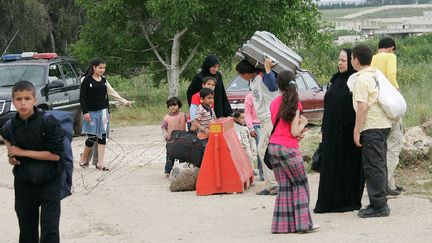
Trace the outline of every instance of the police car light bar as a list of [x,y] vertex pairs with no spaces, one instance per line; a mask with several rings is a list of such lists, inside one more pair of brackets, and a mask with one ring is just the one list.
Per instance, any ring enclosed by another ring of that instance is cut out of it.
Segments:
[[14,61],[24,59],[53,59],[58,58],[58,55],[55,53],[46,53],[28,52],[24,52],[20,54],[7,54],[3,56],[2,61],[6,62],[10,61]]

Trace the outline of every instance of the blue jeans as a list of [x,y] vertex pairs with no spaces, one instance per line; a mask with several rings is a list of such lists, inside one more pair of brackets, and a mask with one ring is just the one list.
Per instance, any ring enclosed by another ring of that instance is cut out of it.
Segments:
[[[253,127],[257,135],[255,139],[256,143],[257,146],[262,133],[261,129],[261,125],[259,124],[254,124]],[[260,179],[264,179],[263,172],[262,164],[260,159],[258,155],[257,156],[257,162],[259,173]]]

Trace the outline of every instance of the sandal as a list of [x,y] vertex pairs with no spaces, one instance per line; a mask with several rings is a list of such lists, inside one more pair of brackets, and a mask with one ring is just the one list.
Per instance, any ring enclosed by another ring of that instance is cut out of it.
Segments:
[[109,168],[105,166],[100,167],[97,165],[95,165],[96,169],[103,171],[109,171]]
[[88,168],[89,164],[88,162],[84,162],[80,161],[79,164],[80,167],[83,168]]
[[[89,164],[88,160],[87,162],[83,161],[80,159],[80,163],[79,161],[79,166],[82,168],[88,168]],[[81,152],[80,157],[81,158],[82,157],[82,153]]]

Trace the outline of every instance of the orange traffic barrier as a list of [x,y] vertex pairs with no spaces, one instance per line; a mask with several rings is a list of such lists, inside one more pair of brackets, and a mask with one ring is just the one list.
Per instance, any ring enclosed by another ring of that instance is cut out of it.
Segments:
[[247,157],[241,145],[234,127],[233,118],[220,118],[210,124],[210,130],[209,139],[205,151],[197,181],[196,190],[197,195],[209,195],[219,193],[227,193],[242,192],[250,187],[253,182],[253,172]]

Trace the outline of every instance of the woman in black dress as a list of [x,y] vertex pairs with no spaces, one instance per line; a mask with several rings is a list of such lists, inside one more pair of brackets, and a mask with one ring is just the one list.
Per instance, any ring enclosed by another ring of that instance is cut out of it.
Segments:
[[195,75],[191,83],[188,88],[187,93],[187,99],[190,108],[191,103],[191,99],[193,95],[201,90],[202,88],[203,79],[208,76],[213,77],[217,80],[214,92],[214,108],[215,114],[217,118],[222,117],[227,117],[231,115],[232,111],[230,104],[229,104],[221,74],[218,70],[220,66],[219,60],[216,55],[209,54],[206,58],[203,63],[201,70],[198,74]]
[[318,195],[318,199],[314,211],[315,213],[338,212],[343,212],[357,210],[361,208],[361,199],[363,194],[364,184],[364,179],[361,158],[361,153],[360,149],[356,147],[353,141],[353,132],[355,121],[355,112],[353,108],[352,97],[346,84],[349,76],[355,72],[351,64],[351,49],[342,49],[339,54],[338,65],[339,72],[335,74],[330,81],[330,86],[324,98],[324,112],[322,124],[322,158],[320,170],[320,178]]

